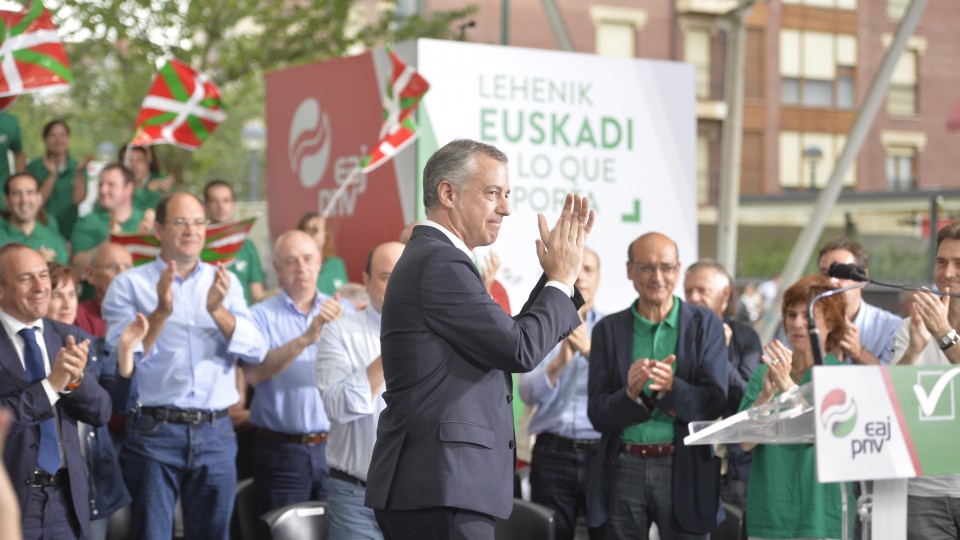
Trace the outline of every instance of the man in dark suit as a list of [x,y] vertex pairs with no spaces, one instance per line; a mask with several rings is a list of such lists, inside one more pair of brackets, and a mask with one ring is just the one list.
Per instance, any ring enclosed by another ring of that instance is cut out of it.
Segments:
[[21,509],[24,538],[78,538],[89,536],[89,499],[87,475],[80,450],[77,420],[99,427],[110,418],[110,397],[87,367],[88,341],[82,340],[80,329],[45,318],[50,300],[51,283],[45,260],[38,252],[22,244],[8,244],[0,249],[0,404],[13,412],[14,423],[2,458],[10,473]]
[[[685,300],[691,304],[702,306],[713,312],[722,320],[730,365],[726,404],[724,416],[730,416],[737,413],[750,376],[759,365],[762,348],[759,337],[755,331],[747,325],[732,319],[731,306],[733,287],[732,280],[724,267],[716,261],[705,259],[696,262],[687,269],[684,281]],[[753,455],[743,450],[738,443],[725,445],[724,469],[721,480],[721,500],[744,510],[746,506],[746,487]]]
[[707,309],[683,302],[673,294],[680,271],[677,246],[670,238],[658,233],[648,233],[636,239],[628,249],[627,273],[639,295],[630,308],[602,319],[593,330],[588,389],[588,415],[595,428],[602,433],[600,452],[603,459],[602,471],[587,471],[594,489],[588,490],[604,510],[591,515],[590,528],[605,525],[605,538],[645,538],[652,521],[657,523],[662,540],[705,538],[716,523],[719,499],[720,462],[710,446],[683,446],[689,421],[717,419],[724,413],[729,367],[721,319]]
[[472,259],[472,248],[494,243],[504,217],[510,214],[506,156],[495,147],[468,140],[455,140],[430,157],[424,171],[424,203],[429,221],[415,229],[391,276],[384,303],[381,335],[386,407],[381,416],[368,477],[366,504],[372,507],[386,539],[493,538],[495,517],[506,518],[511,512],[516,443],[513,422],[511,372],[529,372],[561,340],[581,324],[577,311],[583,301],[572,287],[580,271],[583,246],[592,227],[593,215],[586,200],[569,194],[557,225],[550,231],[541,214],[537,252],[544,273],[519,315],[512,319],[490,296]]

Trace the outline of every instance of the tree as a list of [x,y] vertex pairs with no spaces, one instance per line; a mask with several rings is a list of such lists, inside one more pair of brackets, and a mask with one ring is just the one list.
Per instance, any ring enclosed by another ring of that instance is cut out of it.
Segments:
[[215,176],[233,179],[246,177],[247,156],[240,143],[240,133],[246,120],[263,117],[264,89],[263,74],[270,70],[343,56],[376,46],[419,37],[453,37],[453,22],[472,13],[473,8],[432,14],[427,17],[400,15],[395,0],[375,3],[368,0],[114,0],[61,0],[60,4],[48,6],[54,12],[73,65],[74,83],[68,94],[23,98],[13,108],[23,124],[29,155],[37,155],[42,148],[38,129],[47,119],[65,117],[73,129],[71,149],[74,156],[92,152],[100,142],[110,141],[121,147],[131,137],[134,120],[159,64],[173,56],[210,75],[221,87],[229,118],[203,147],[194,153],[170,147],[157,147],[163,165],[192,188]]

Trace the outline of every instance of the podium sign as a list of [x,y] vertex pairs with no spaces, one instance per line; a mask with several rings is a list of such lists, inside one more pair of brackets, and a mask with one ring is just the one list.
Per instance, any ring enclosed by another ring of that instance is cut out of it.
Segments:
[[817,464],[818,481],[835,482],[868,479],[888,479],[946,475],[960,473],[960,461],[955,458],[956,448],[960,447],[960,423],[957,419],[957,411],[960,407],[960,393],[956,388],[960,374],[960,366],[816,366],[813,373]]

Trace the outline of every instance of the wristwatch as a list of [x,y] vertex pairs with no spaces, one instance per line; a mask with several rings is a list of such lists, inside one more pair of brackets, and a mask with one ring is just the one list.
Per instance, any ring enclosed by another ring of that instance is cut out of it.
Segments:
[[938,344],[941,350],[946,350],[958,343],[960,340],[960,336],[955,329],[950,329],[950,331],[938,339]]

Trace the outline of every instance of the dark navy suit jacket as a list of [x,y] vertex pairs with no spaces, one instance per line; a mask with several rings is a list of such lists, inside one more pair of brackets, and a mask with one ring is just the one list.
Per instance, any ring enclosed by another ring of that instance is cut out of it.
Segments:
[[[25,483],[36,471],[40,432],[39,423],[53,416],[53,409],[40,382],[29,384],[24,368],[7,333],[0,328],[0,406],[12,410],[14,421],[3,454],[3,461],[9,472],[20,506],[24,507],[28,492],[31,488]],[[83,536],[89,536],[89,489],[87,472],[80,449],[77,420],[96,426],[104,425],[109,419],[111,412],[111,398],[98,382],[92,366],[88,364],[83,382],[78,389],[61,396],[56,405],[59,418],[59,429],[69,477],[69,488],[76,520],[80,525]],[[80,329],[45,318],[43,335],[51,367],[70,334],[79,343],[85,336]]]
[[[687,533],[702,534],[710,532],[717,523],[720,480],[720,461],[714,454],[712,445],[684,446],[683,439],[688,433],[688,421],[715,420],[723,415],[727,393],[729,364],[721,320],[709,310],[680,301],[676,366],[673,389],[656,403],[656,407],[675,419],[675,452],[673,470],[673,504],[675,525]],[[601,471],[588,470],[590,519],[589,527],[598,527],[607,520],[607,496],[611,491],[618,456],[621,433],[626,427],[649,420],[651,411],[630,399],[626,393],[627,372],[633,361],[633,317],[631,308],[601,319],[593,329],[588,389],[588,415],[595,428],[602,433],[600,453],[603,458]]]
[[381,415],[368,478],[366,504],[374,509],[407,510],[438,507],[460,508],[504,518],[511,514],[515,449],[511,372],[530,372],[555,346],[581,323],[577,311],[583,300],[577,293],[572,300],[556,287],[547,287],[543,276],[518,316],[512,318],[489,296],[473,261],[434,226],[416,226],[410,240],[391,275],[384,302],[381,335],[386,408]]

